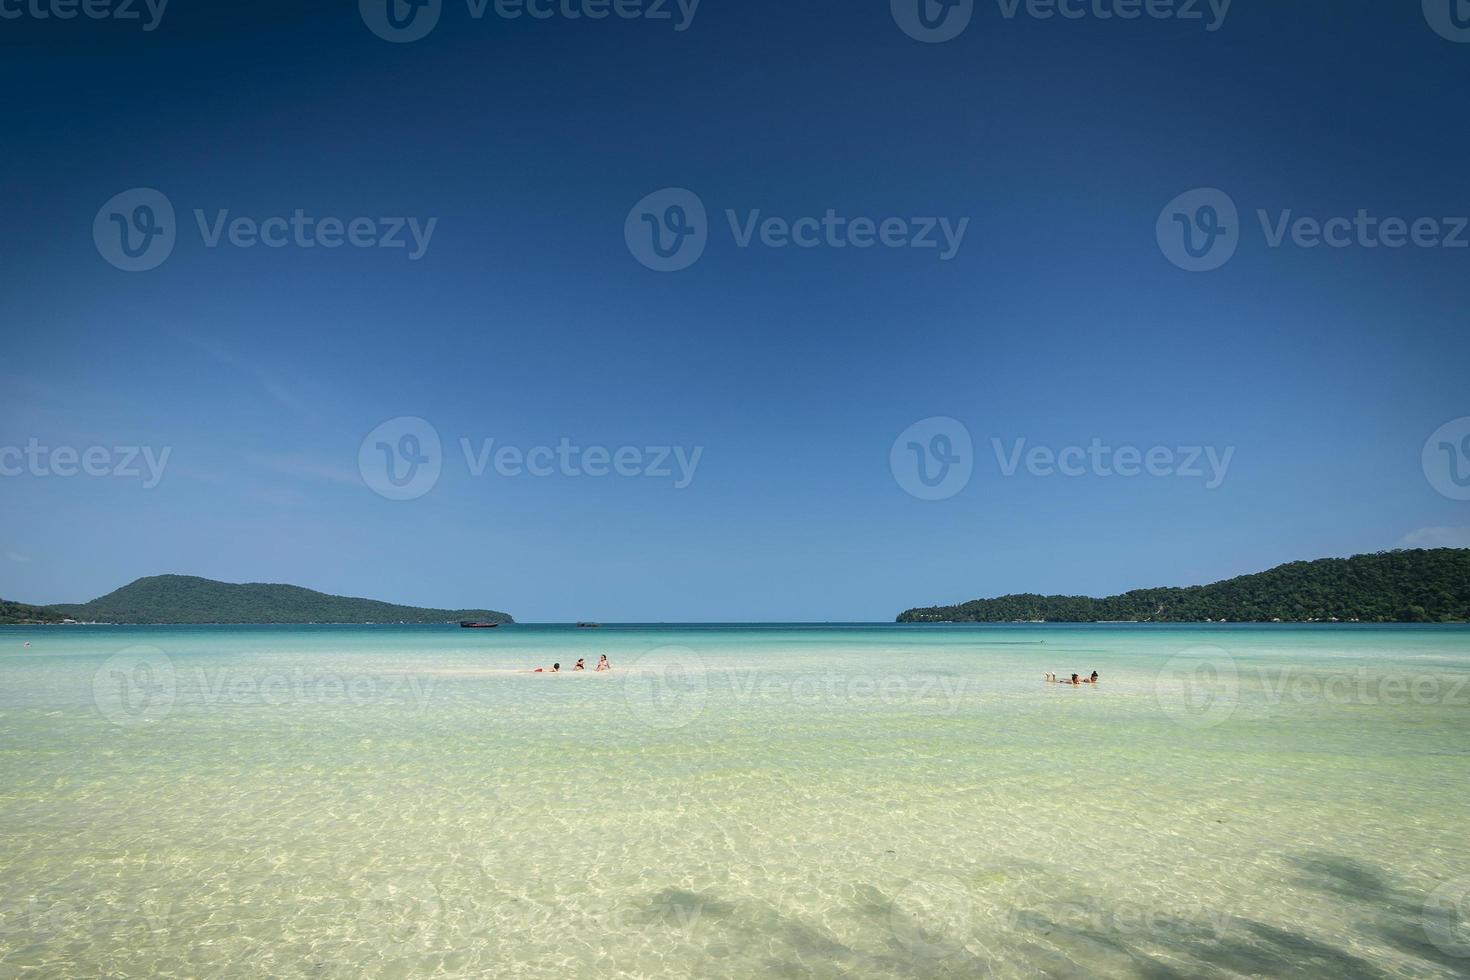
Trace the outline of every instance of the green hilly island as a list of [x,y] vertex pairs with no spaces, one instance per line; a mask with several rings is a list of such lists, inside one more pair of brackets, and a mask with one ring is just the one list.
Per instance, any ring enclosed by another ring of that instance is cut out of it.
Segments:
[[141,578],[113,592],[89,602],[38,607],[0,600],[0,624],[31,623],[55,623],[67,619],[88,622],[146,625],[169,624],[394,624],[398,623],[427,624],[470,620],[505,623],[514,621],[507,613],[483,609],[436,609],[400,605],[369,599],[335,596],[292,585],[252,583],[232,584],[193,576],[163,575]]
[[51,623],[60,622],[64,617],[49,608],[30,605],[0,599],[0,625]]
[[1160,622],[1262,622],[1351,621],[1374,622],[1470,622],[1470,549],[1403,550],[1285,564],[1263,572],[1201,586],[1140,589],[1105,598],[1027,594],[978,599],[960,604],[909,609],[898,616],[897,622],[1092,622],[1115,621]]

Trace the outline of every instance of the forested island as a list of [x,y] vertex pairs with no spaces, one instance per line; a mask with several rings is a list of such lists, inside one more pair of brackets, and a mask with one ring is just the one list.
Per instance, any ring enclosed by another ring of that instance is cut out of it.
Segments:
[[187,624],[424,624],[457,622],[463,620],[506,623],[514,621],[507,613],[483,609],[440,609],[405,606],[374,600],[331,595],[296,586],[263,583],[233,584],[193,576],[161,575],[141,578],[109,594],[85,603],[34,606],[0,600],[0,624],[38,624],[70,621],[139,625]]
[[1149,622],[1470,622],[1470,549],[1392,550],[1342,559],[1333,558],[1289,563],[1258,573],[1201,586],[1140,589],[1107,598],[1021,594],[969,601],[962,604],[909,609],[896,617],[899,623],[952,622],[1095,622],[1118,621]]
[[0,600],[0,625],[37,624],[61,622],[64,617],[48,608],[4,600]]

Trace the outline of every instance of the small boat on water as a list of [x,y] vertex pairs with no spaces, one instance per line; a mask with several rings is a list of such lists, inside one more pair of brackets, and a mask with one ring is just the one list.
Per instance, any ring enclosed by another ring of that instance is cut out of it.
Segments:
[[480,629],[495,628],[501,624],[494,622],[460,621],[460,628]]
[[576,624],[577,628],[600,628],[601,624],[594,622],[578,622]]

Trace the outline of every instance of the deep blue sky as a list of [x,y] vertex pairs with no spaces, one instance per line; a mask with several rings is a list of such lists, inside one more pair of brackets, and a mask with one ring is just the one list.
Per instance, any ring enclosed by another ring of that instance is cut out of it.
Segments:
[[[1417,3],[1236,1],[1219,31],[1173,20],[1009,20],[982,0],[966,33],[943,44],[919,44],[897,28],[887,0],[703,0],[688,31],[663,22],[471,19],[462,0],[447,0],[437,29],[417,43],[389,44],[368,31],[354,2],[226,4],[172,0],[156,31],[117,21],[0,19],[1,221],[0,445],[171,447],[159,486],[121,477],[0,476],[0,596],[35,602],[85,600],[146,574],[178,571],[234,581],[276,581],[418,604],[500,607],[525,620],[885,620],[907,606],[1015,591],[1090,593],[1207,581],[1289,560],[1470,539],[1470,505],[1435,492],[1419,459],[1431,431],[1469,413],[1468,249],[1268,248],[1254,211],[1442,218],[1470,214],[1470,126],[1463,111],[1470,47],[1435,34]],[[504,443],[704,447],[693,484],[678,491],[665,479],[470,476],[459,438]],[[240,215],[437,217],[429,250],[416,262],[397,249],[205,248],[192,209]],[[969,217],[961,252],[945,263],[932,250],[735,247],[724,209],[780,216]],[[1227,479],[1001,476],[990,439],[1036,443],[1236,447]],[[709,209],[710,245],[691,269],[661,274],[640,266],[624,243],[624,219],[639,198],[666,186],[693,189]],[[1169,199],[1198,186],[1224,189],[1241,209],[1239,253],[1217,272],[1185,273],[1161,254],[1154,223]],[[905,426],[932,415],[961,419],[975,438],[974,477],[956,497],[931,503],[906,494],[889,470],[889,448]],[[423,498],[387,501],[361,481],[357,450],[370,429],[396,415],[427,418],[444,440],[443,476]],[[178,245],[159,268],[129,274],[101,258],[92,221],[111,196],[138,186],[162,190],[178,213]]]

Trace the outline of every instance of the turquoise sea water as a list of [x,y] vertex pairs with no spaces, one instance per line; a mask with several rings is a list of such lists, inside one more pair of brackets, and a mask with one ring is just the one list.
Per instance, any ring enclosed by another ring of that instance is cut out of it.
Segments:
[[[1019,626],[460,628],[0,628],[0,976],[701,976],[1467,976],[1470,957],[1470,629],[1449,627]],[[608,674],[533,675],[524,669],[606,652],[616,668]],[[1097,687],[1044,684],[1042,674],[1096,671]]]

